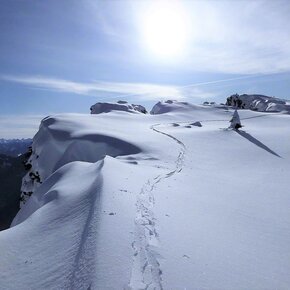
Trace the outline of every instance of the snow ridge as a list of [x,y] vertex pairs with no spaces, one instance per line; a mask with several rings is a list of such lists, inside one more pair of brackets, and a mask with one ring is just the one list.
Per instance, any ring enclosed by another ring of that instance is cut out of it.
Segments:
[[136,206],[137,211],[135,221],[135,239],[132,244],[132,247],[134,251],[133,264],[130,283],[129,285],[130,289],[151,289],[162,290],[162,272],[158,258],[162,256],[158,253],[159,236],[156,227],[156,221],[153,210],[155,202],[154,195],[154,190],[158,183],[167,178],[181,171],[183,167],[186,147],[181,141],[171,135],[155,128],[161,124],[157,124],[150,127],[153,131],[171,138],[181,146],[176,162],[175,169],[165,174],[159,175],[147,181],[142,188],[137,199]]
[[[92,199],[89,211],[80,240],[80,243],[77,252],[75,256],[73,265],[72,269],[72,273],[69,280],[70,284],[67,289],[77,289],[79,285],[83,285],[93,280],[92,277],[94,274],[94,262],[95,254],[91,246],[95,244],[97,234],[96,225],[98,224],[96,220],[98,219],[98,211],[96,208],[100,206],[99,193],[101,190],[103,182],[103,177],[101,173],[100,174],[92,185],[90,189],[91,194],[91,199]],[[100,172],[104,164],[104,159],[98,162],[98,169]],[[89,287],[90,289],[91,283]]]

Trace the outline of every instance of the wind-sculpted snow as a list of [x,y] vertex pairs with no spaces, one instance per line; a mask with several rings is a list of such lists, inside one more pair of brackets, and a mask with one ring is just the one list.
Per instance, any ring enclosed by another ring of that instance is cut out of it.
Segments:
[[[22,194],[24,203],[48,176],[64,165],[74,161],[82,161],[94,163],[104,158],[106,155],[114,157],[125,155],[141,153],[141,149],[137,146],[121,138],[115,136],[111,136],[104,133],[100,134],[92,130],[88,131],[84,130],[79,134],[75,134],[77,127],[73,121],[59,119],[51,117],[47,117],[42,122],[39,131],[34,138],[33,147],[33,153],[28,162],[32,167],[23,179],[22,192],[25,193],[30,192],[29,196]],[[32,174],[40,179],[31,178]],[[80,128],[85,125],[83,123]]]
[[239,289],[288,289],[290,282],[290,210],[289,180],[290,163],[289,140],[290,130],[288,114],[254,112],[247,109],[237,111],[243,128],[228,128],[234,113],[233,108],[212,106],[198,106],[173,102],[167,102],[160,106],[162,114],[133,114],[121,111],[112,111],[106,114],[69,114],[50,117],[44,119],[34,139],[27,166],[29,185],[24,178],[23,184],[28,192],[30,187],[33,192],[14,220],[13,227],[0,233],[0,289],[63,289],[67,290],[146,289]]
[[184,102],[172,100],[166,100],[168,101],[157,102],[159,103],[155,104],[150,112],[150,114],[155,115],[159,114],[163,114],[173,112],[187,112],[193,111],[198,108],[198,106],[191,104],[187,102]]
[[[0,244],[6,244],[4,258],[11,254],[15,255],[14,268],[9,275],[4,275],[12,260],[1,260],[0,289],[74,289],[69,286],[74,285],[77,290],[77,278],[74,272],[78,269],[78,276],[89,275],[93,269],[88,269],[88,273],[82,274],[81,264],[85,254],[88,267],[92,267],[94,258],[94,251],[87,253],[87,247],[94,247],[94,241],[96,237],[96,229],[92,229],[92,223],[97,217],[92,214],[99,205],[102,183],[102,172],[103,160],[95,164],[80,162],[73,162],[63,167],[50,176],[28,201],[25,208],[21,209],[14,221],[14,225],[23,222],[3,234]],[[5,241],[11,241],[7,245]],[[76,183],[72,182],[77,179]],[[41,248],[41,252],[37,253]]]
[[[59,188],[64,187],[63,184],[68,187],[72,186],[74,185],[69,185],[66,179],[73,175],[77,176],[76,172],[79,170],[79,167],[83,167],[85,169],[87,165],[86,163],[76,162],[70,162],[72,163],[61,167],[59,170],[57,170],[47,178],[31,197],[24,208],[20,210],[13,222],[12,225],[13,226],[22,222],[26,220],[33,212],[51,202],[56,202],[62,199],[65,195]],[[78,177],[79,182],[86,184],[87,181],[84,178],[84,173]],[[103,160],[98,162],[100,163],[97,167],[95,175],[97,177],[101,168]],[[73,196],[73,193],[70,193],[71,197]]]

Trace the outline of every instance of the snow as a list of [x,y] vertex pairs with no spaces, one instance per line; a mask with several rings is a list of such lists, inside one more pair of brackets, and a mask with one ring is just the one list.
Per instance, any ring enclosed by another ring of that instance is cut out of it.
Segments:
[[154,115],[158,114],[162,114],[172,112],[180,111],[184,112],[186,111],[190,111],[196,107],[190,103],[172,100],[168,100],[166,101],[161,101],[154,105],[151,111],[150,110],[150,114]]
[[106,113],[113,111],[122,111],[134,113],[147,113],[146,108],[141,105],[130,104],[125,101],[119,101],[115,103],[107,103],[101,102],[97,103],[90,108],[91,112],[91,114],[95,114]]
[[243,129],[236,130],[227,129],[234,110],[211,106],[199,106],[172,101],[156,104],[152,115],[138,114],[118,110],[93,115],[67,114],[52,116],[43,120],[39,131],[33,141],[33,152],[30,158],[33,172],[39,172],[42,184],[31,180],[30,189],[34,192],[22,207],[13,222],[13,227],[0,233],[1,260],[0,267],[0,289],[287,289],[290,284],[290,238],[288,178],[290,167],[289,134],[289,115],[277,113],[261,113],[248,110],[238,110]]
[[[244,121],[246,131],[282,157],[282,159],[270,153],[233,131],[219,131],[220,123],[208,123],[194,131],[195,139],[192,133],[180,128],[170,128],[170,132],[186,145],[185,164],[181,173],[176,176],[175,180],[170,179],[165,183],[160,184],[155,207],[156,217],[161,228],[159,232],[163,238],[161,254],[165,259],[161,261],[163,289],[287,289],[289,282],[289,241],[290,237],[289,214],[285,205],[290,201],[286,176],[288,169],[289,149],[280,147],[280,143],[289,142],[285,133],[289,134],[289,127],[282,133],[283,129],[272,125],[265,129],[261,129],[262,117]],[[277,127],[282,140],[277,141]],[[179,195],[179,198],[171,198],[174,193]]]

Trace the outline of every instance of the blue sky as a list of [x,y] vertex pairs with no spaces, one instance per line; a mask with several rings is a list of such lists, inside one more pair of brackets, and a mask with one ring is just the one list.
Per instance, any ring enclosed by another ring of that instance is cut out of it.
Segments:
[[[206,100],[223,102],[228,95],[235,93],[258,93],[290,99],[290,44],[289,29],[290,1],[284,1],[167,1],[142,1],[52,0],[48,1],[16,0],[1,0],[0,5],[0,133],[0,137],[22,137],[33,135],[42,116],[55,113],[66,112],[88,113],[91,105],[98,101],[125,99],[132,102],[144,104],[148,107],[159,100],[168,98],[183,99],[195,103],[201,103]],[[178,53],[172,54],[172,48],[180,42],[180,34],[183,42],[178,49]],[[164,40],[168,45],[162,45],[163,34],[168,36]],[[172,21],[165,19],[167,13]]]

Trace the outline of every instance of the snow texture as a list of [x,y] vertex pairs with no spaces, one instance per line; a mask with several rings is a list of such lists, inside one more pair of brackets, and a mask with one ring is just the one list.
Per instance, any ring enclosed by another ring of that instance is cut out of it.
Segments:
[[30,157],[31,171],[40,175],[40,182],[35,180],[23,185],[33,192],[16,216],[10,229],[0,232],[0,289],[199,289],[288,289],[290,284],[290,221],[288,180],[290,168],[289,134],[289,114],[271,113],[261,113],[245,109],[238,112],[244,129],[236,130],[227,130],[228,124],[234,111],[212,106],[198,106],[172,101],[155,104],[153,115],[135,114],[126,111],[114,110],[107,114],[67,114],[48,117],[42,121],[39,131],[34,138]]
[[158,114],[162,114],[166,113],[179,111],[183,112],[188,111],[188,112],[195,108],[195,106],[191,104],[186,102],[182,102],[173,100],[169,100],[165,101],[161,101],[154,105],[151,111],[150,110],[150,114],[154,115]]
[[90,111],[91,109],[91,114],[95,114],[106,113],[113,111],[124,111],[134,113],[147,113],[146,108],[141,105],[130,104],[125,101],[119,101],[115,103],[104,103],[100,102],[95,104],[96,105],[91,106]]

